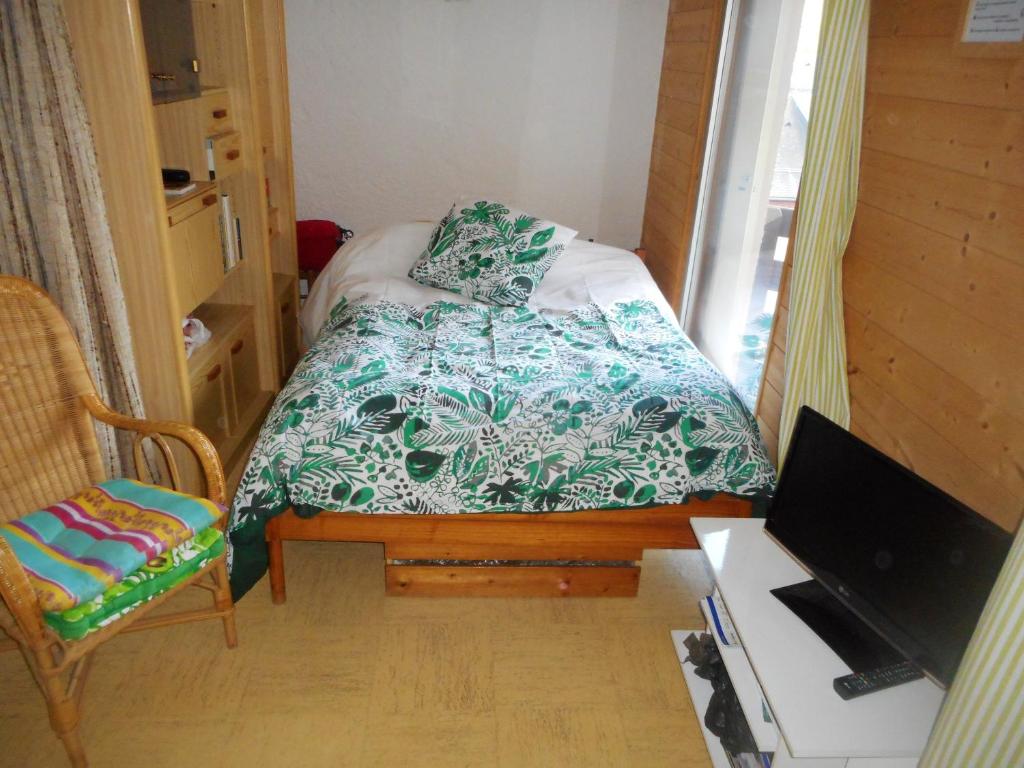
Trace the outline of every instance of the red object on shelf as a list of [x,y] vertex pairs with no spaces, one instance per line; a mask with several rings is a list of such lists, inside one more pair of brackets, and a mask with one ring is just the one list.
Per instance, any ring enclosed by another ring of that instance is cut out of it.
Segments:
[[336,223],[326,220],[303,220],[296,222],[299,270],[306,272],[318,272],[324,269],[331,258],[341,245],[342,241],[342,228]]

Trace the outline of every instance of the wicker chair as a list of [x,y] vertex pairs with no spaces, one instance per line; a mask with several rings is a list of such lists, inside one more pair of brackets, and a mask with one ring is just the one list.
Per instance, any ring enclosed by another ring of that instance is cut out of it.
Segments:
[[[174,487],[180,476],[164,434],[179,439],[195,453],[205,475],[209,499],[225,503],[225,480],[218,455],[208,438],[193,427],[172,422],[133,419],[111,411],[99,398],[68,323],[46,293],[25,279],[0,275],[0,522],[7,522],[69,497],[88,486],[107,480],[98,446],[93,420],[136,433],[134,445],[136,468],[143,466],[143,442],[149,437],[164,455]],[[0,626],[12,640],[0,640],[0,650],[19,648],[45,697],[53,729],[62,740],[73,766],[88,764],[78,732],[79,701],[94,649],[118,633],[220,617],[229,649],[238,643],[224,554],[212,560],[189,579],[78,641],[64,641],[48,626],[28,577],[4,539],[0,536],[0,593],[7,610],[0,606]],[[145,618],[146,614],[186,586],[201,587],[213,593],[213,607]]]

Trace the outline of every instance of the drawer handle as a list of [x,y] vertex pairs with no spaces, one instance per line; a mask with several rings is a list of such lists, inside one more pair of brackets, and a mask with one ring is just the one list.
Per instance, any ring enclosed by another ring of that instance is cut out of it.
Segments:
[[240,150],[236,149],[231,149],[226,154],[226,159],[230,161],[239,158],[240,154]]
[[217,379],[221,373],[221,365],[217,364],[207,373],[206,378],[209,383]]
[[280,310],[282,314],[286,314],[290,309],[291,303],[291,301],[289,301],[283,304],[282,303]]
[[244,346],[244,340],[239,338],[232,346],[230,350],[232,355],[236,354],[242,350]]
[[212,117],[218,120],[223,119],[227,117],[228,113],[227,109],[220,108],[212,111]]
[[217,194],[208,194],[202,198],[202,202],[204,206],[208,206],[212,205],[217,202]]

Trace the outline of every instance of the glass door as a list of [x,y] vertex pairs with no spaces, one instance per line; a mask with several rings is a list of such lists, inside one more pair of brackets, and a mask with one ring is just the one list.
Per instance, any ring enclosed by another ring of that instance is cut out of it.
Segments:
[[196,97],[200,92],[191,0],[140,0],[139,8],[150,75],[150,85],[154,103],[158,104]]
[[731,0],[728,9],[705,161],[681,320],[685,332],[731,381],[751,410],[756,402],[803,163],[823,0]]

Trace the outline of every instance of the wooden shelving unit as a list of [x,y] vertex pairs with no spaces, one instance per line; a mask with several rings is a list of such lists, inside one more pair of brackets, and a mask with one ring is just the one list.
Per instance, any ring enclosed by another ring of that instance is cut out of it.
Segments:
[[[102,185],[122,277],[147,415],[185,421],[206,430],[217,446],[229,478],[237,478],[265,412],[298,351],[294,192],[282,0],[191,0],[195,56],[200,63],[198,96],[154,104],[145,40],[159,40],[163,32],[151,4],[132,0],[62,0],[96,145]],[[196,190],[179,198],[163,198],[161,167],[185,168],[198,183]],[[180,327],[186,313],[202,319],[214,336],[187,360]],[[241,257],[233,266],[223,258],[227,237],[234,235]],[[187,489],[199,491],[197,472],[185,470]],[[221,198],[229,199],[233,228],[226,227]]]
[[294,275],[290,275],[279,273],[274,273],[273,278],[273,289],[275,298],[279,303],[284,302],[292,298],[292,291],[295,290],[295,283],[296,279]]
[[267,215],[268,221],[268,233],[271,238],[273,238],[280,235],[279,216],[280,210],[276,207],[268,207]]
[[280,360],[283,379],[287,379],[298,360],[301,353],[301,347],[300,330],[295,309],[299,302],[298,283],[297,276],[278,273],[273,276],[275,300],[279,315],[282,319],[281,328]]
[[252,346],[254,337],[252,308],[244,305],[205,303],[194,312],[212,333],[211,341],[197,349],[188,360],[194,406],[197,400],[196,393],[208,384],[211,372],[218,371],[213,381],[223,377],[219,390],[211,395],[221,398],[218,407],[209,409],[214,422],[196,424],[213,436],[224,463],[233,469],[240,458],[240,450],[249,446],[275,393],[258,387],[258,373],[254,351],[246,346]]
[[173,225],[186,216],[182,209],[188,208],[189,204],[198,198],[215,191],[217,187],[216,182],[196,181],[194,189],[179,196],[171,196],[165,195],[165,199],[169,225]]

